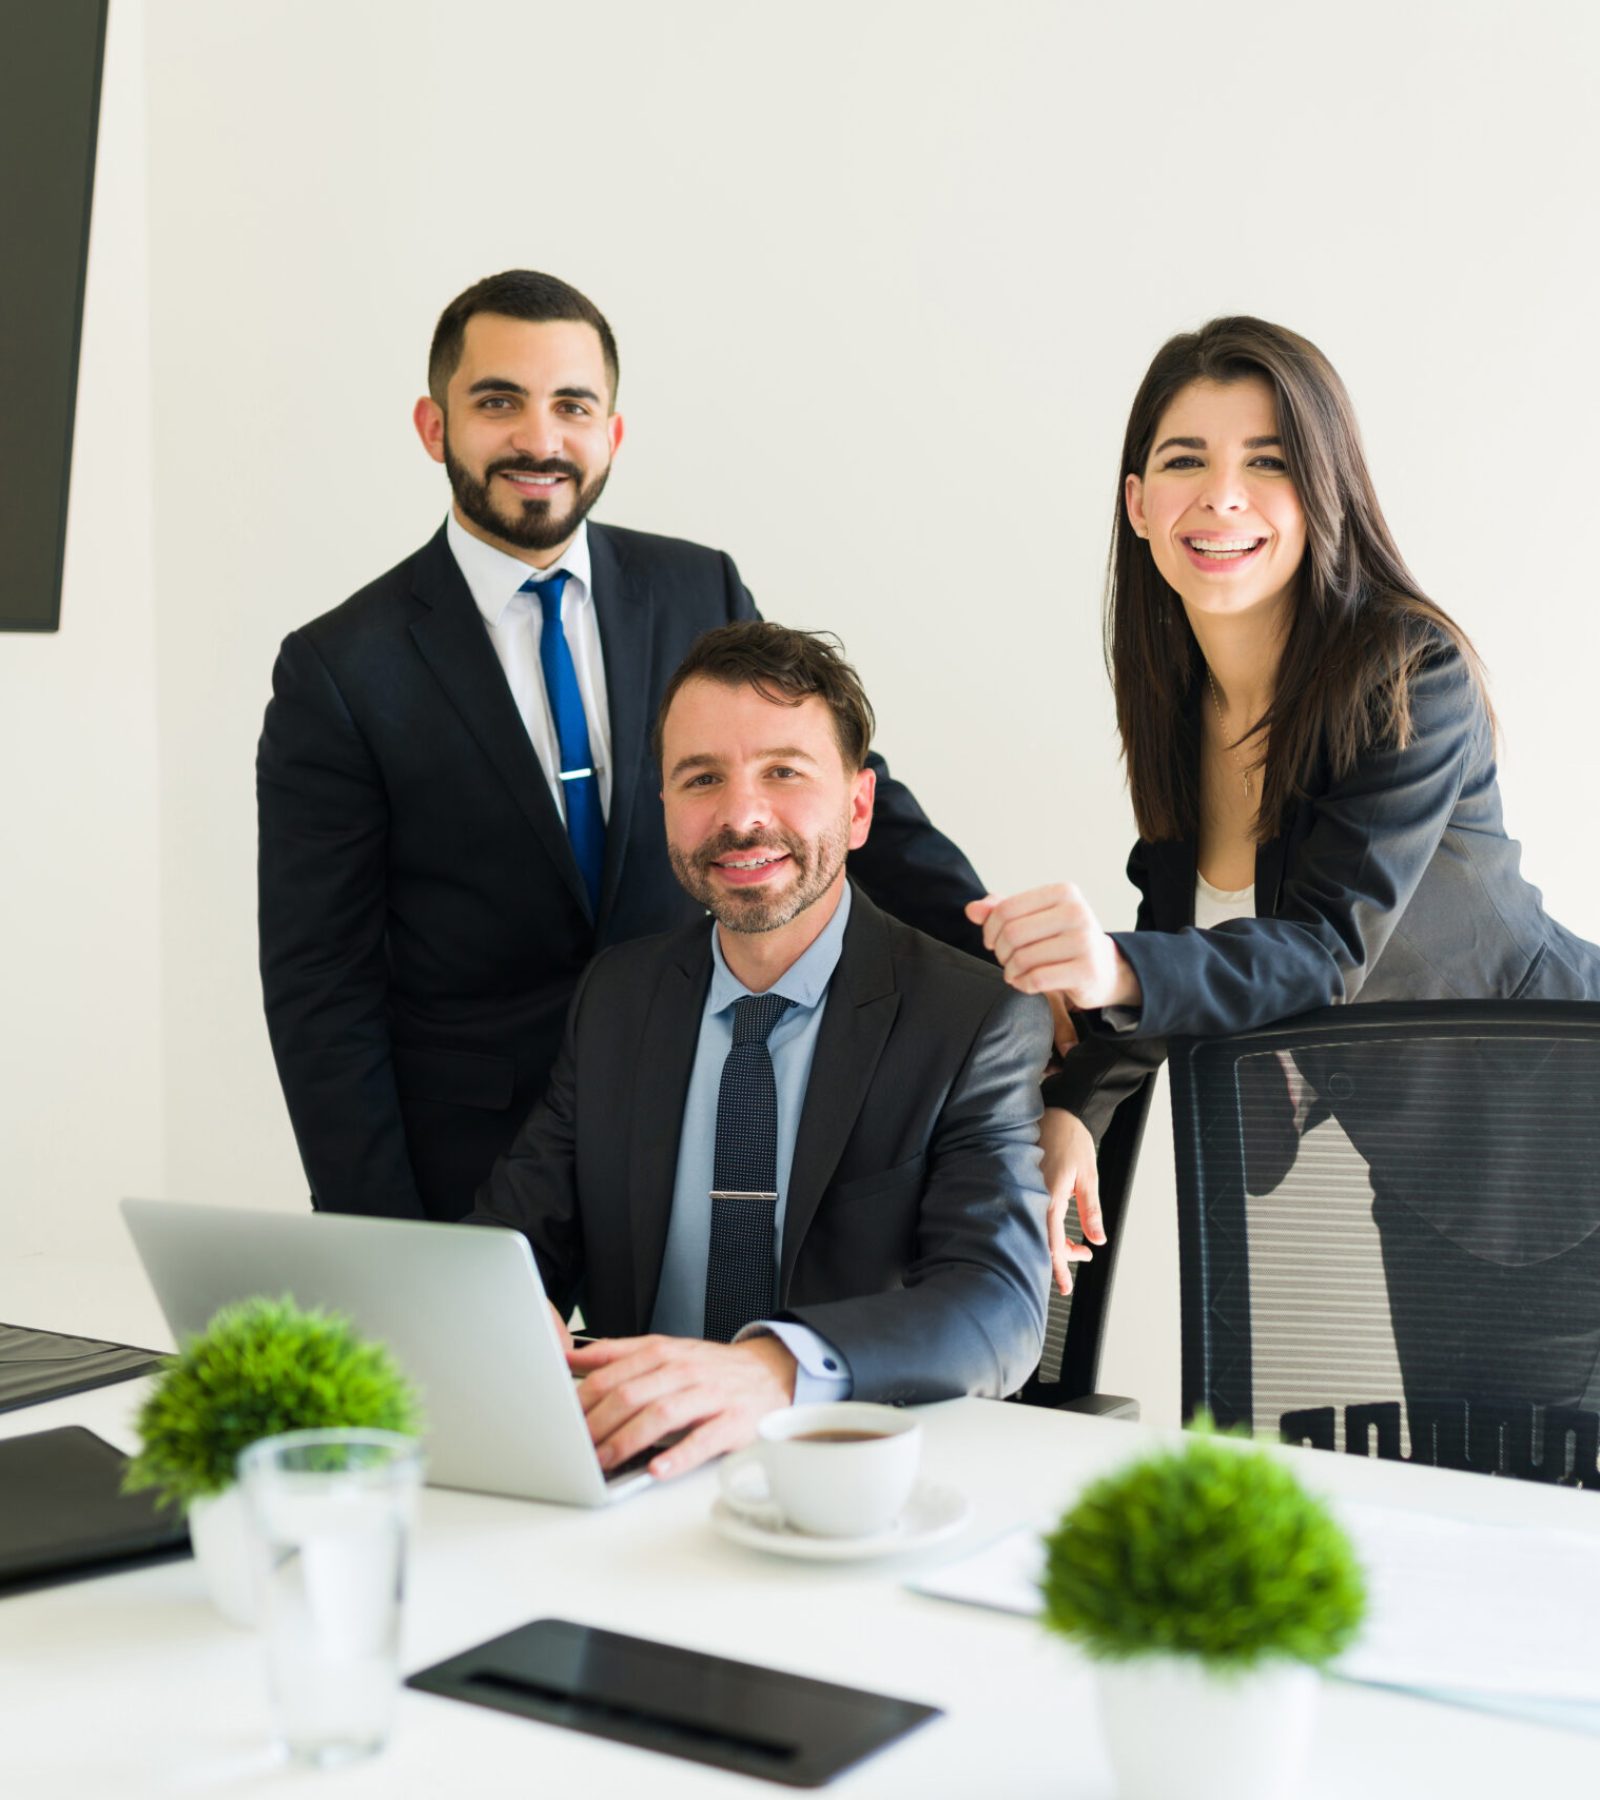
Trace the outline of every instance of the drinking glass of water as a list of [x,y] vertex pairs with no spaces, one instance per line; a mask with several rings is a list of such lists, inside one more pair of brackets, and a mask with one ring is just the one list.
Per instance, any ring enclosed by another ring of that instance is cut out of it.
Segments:
[[250,1518],[259,1539],[260,1621],[277,1724],[293,1758],[329,1768],[381,1749],[389,1733],[399,1674],[399,1634],[407,1547],[423,1465],[417,1440],[381,1430],[336,1429],[293,1432],[261,1440],[241,1454],[238,1467]]

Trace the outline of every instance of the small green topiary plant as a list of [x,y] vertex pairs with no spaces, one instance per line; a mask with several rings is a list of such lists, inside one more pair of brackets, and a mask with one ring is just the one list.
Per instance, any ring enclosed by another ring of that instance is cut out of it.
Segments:
[[1321,1503],[1306,1493],[1292,1473],[1262,1451],[1236,1447],[1201,1432],[1179,1450],[1155,1455],[1091,1484],[1046,1541],[1047,1560],[1042,1585],[1045,1624],[1076,1641],[1093,1660],[1116,1661],[1154,1653],[1196,1657],[1219,1672],[1246,1672],[1269,1658],[1324,1665],[1351,1643],[1366,1609],[1363,1577],[1349,1540]]
[[163,1359],[163,1372],[137,1418],[143,1447],[126,1472],[124,1490],[159,1489],[158,1504],[188,1505],[231,1486],[239,1453],[262,1438],[300,1429],[365,1426],[416,1436],[422,1423],[415,1391],[385,1345],[359,1338],[348,1320],[338,1315],[302,1310],[287,1297],[250,1299],[219,1310],[201,1334],[189,1338],[179,1354]]

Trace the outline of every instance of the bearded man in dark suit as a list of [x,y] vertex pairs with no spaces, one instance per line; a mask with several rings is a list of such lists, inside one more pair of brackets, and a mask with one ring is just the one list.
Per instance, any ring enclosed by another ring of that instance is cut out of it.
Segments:
[[[615,340],[602,314],[579,292],[548,275],[512,270],[470,287],[440,317],[414,422],[425,450],[447,470],[454,501],[444,526],[417,553],[283,642],[258,753],[260,961],[274,1055],[316,1207],[329,1210],[455,1220],[545,1086],[578,977],[598,949],[691,920],[699,910],[671,876],[648,734],[664,682],[701,631],[756,612],[729,556],[691,543],[588,522],[623,438]],[[854,875],[888,911],[981,954],[961,906],[984,888],[966,861],[878,761],[878,828]]]
[[1051,1036],[1047,1004],[1009,990],[1000,972],[886,916],[847,877],[873,830],[872,712],[854,671],[825,640],[763,621],[740,621],[705,634],[669,683],[656,737],[670,859],[684,888],[713,918],[602,952],[582,978],[547,1092],[483,1187],[470,1223],[508,1226],[526,1235],[562,1328],[581,1289],[585,1326],[600,1340],[568,1351],[600,1462],[610,1470],[670,1438],[648,1465],[660,1477],[747,1442],[764,1414],[793,1402],[851,1399],[907,1403],[1015,1390],[1039,1362],[1046,1313],[1045,1198],[1037,1148],[1038,1076]]

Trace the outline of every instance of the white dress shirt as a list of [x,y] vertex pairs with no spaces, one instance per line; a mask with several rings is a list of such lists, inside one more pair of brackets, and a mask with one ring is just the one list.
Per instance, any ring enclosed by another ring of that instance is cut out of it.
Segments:
[[518,591],[530,577],[543,581],[560,569],[568,571],[562,606],[563,631],[573,660],[587,721],[591,755],[597,767],[601,808],[609,822],[612,787],[611,737],[604,665],[593,592],[586,521],[560,559],[548,569],[538,570],[472,535],[451,511],[446,522],[447,541],[477,606],[560,815],[566,819],[558,740],[544,682],[539,651],[543,612],[534,595]]

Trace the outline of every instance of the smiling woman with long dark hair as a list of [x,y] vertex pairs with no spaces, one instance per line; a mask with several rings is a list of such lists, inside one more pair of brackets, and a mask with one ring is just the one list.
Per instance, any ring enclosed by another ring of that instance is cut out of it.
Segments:
[[1044,1142],[1057,1282],[1071,1286],[1061,1217],[1074,1193],[1088,1240],[1101,1243],[1093,1147],[1122,1094],[1159,1058],[1166,1035],[1235,1033],[1323,1005],[1361,999],[1600,998],[1600,951],[1548,918],[1503,827],[1495,766],[1495,726],[1477,657],[1461,629],[1421,590],[1399,554],[1373,490],[1349,398],[1327,358],[1302,336],[1258,319],[1232,316],[1167,342],[1136,394],[1125,437],[1107,593],[1107,650],[1139,838],[1127,869],[1141,896],[1136,931],[1106,934],[1070,882],[972,906],[1011,984],[1077,1013],[1080,1039],[1046,1082]]

